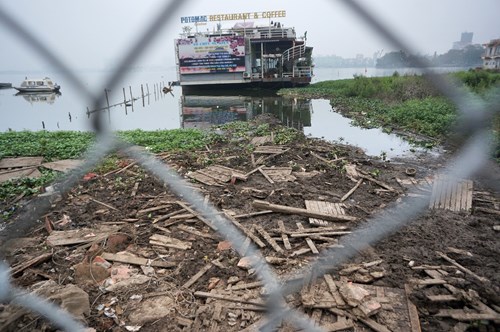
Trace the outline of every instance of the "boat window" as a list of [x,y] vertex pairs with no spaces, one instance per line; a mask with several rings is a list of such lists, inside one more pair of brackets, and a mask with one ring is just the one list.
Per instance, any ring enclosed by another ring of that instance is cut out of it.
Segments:
[[48,86],[49,85],[52,85],[53,84],[52,81],[48,80],[50,81],[47,81]]
[[38,86],[42,86],[43,85],[43,81],[38,81],[36,82]]

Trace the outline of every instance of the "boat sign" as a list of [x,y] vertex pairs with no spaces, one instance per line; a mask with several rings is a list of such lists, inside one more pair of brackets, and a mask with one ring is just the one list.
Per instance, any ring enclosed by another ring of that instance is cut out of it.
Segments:
[[286,17],[286,10],[278,10],[276,11],[250,12],[242,13],[221,14],[209,15],[193,16],[189,16],[181,17],[181,23],[187,24],[190,23],[196,23],[212,21],[221,21],[240,20],[263,19],[268,19],[275,18]]

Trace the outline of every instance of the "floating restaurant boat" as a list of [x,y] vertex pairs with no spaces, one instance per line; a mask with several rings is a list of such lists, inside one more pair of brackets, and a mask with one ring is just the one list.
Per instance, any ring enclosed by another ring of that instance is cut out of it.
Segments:
[[60,90],[60,86],[52,81],[50,78],[46,77],[42,79],[30,79],[26,78],[21,84],[21,85],[14,88],[20,92],[28,92],[32,93],[37,92],[51,92]]
[[[294,27],[286,27],[275,19],[287,16],[285,11],[264,12],[183,17],[180,23],[195,23],[197,33],[191,33],[193,27],[184,25],[183,32],[179,39],[175,39],[175,50],[177,62],[178,81],[184,92],[208,89],[223,89],[250,88],[257,87],[275,89],[285,87],[304,86],[310,83],[313,75],[312,54],[312,47],[306,46],[306,32],[303,37],[297,37]],[[198,27],[209,22],[217,23],[217,28],[212,31],[198,32]],[[222,20],[244,20],[227,29],[221,29]],[[247,19],[262,19],[268,19],[268,23],[264,26],[257,26]]]

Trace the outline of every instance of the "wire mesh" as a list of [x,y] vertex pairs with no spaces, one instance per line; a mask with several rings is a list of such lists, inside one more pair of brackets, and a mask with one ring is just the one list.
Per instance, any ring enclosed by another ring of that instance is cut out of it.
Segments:
[[[298,328],[310,331],[322,331],[304,313],[289,307],[284,299],[289,294],[299,291],[306,281],[319,277],[355,256],[368,245],[372,245],[389,236],[425,212],[431,195],[407,199],[401,204],[388,208],[382,213],[368,220],[367,224],[343,239],[344,247],[322,252],[315,262],[284,282],[278,279],[263,258],[258,248],[251,244],[245,255],[255,258],[250,262],[268,292],[266,309],[267,323],[261,327],[261,331],[273,331],[284,320]],[[209,220],[222,236],[233,244],[236,251],[242,255],[245,236],[223,215],[213,206],[204,202],[204,198],[190,187],[175,171],[149,153],[136,149],[115,137],[106,127],[99,112],[93,119],[92,126],[99,139],[86,155],[84,164],[57,184],[59,191],[64,194],[73,188],[78,181],[112,151],[120,150],[132,158],[146,170],[162,181],[174,193],[192,205],[193,209]],[[496,90],[489,102],[472,95],[469,91],[461,90],[440,75],[434,75],[431,69],[422,60],[419,64],[432,84],[444,95],[454,102],[461,115],[461,122],[456,129],[467,134],[468,138],[454,158],[442,169],[441,173],[451,175],[453,179],[466,178],[482,170],[487,164],[492,145],[488,124],[493,115],[498,112],[499,94]],[[12,302],[45,317],[58,327],[67,331],[79,331],[85,329],[79,322],[56,306],[12,286],[9,280],[9,269],[4,263],[0,268],[0,303]],[[105,100],[105,94],[93,96],[79,78],[61,59],[11,16],[0,5],[0,24],[51,64],[63,72],[70,83],[95,105],[95,109],[102,107]],[[140,38],[130,48],[126,56],[103,85],[112,90],[124,75],[127,67],[135,62],[169,21],[175,16],[181,5],[186,6],[189,1],[171,1],[165,5]],[[382,21],[355,1],[341,0],[343,5],[367,23],[372,29],[395,47],[409,54],[415,53],[410,46],[405,44],[402,37],[387,28]],[[50,198],[37,198],[31,202],[28,212],[18,218],[23,221],[14,228],[10,227],[0,235],[3,239],[17,237],[27,232],[51,206]],[[499,183],[493,183],[497,191]]]

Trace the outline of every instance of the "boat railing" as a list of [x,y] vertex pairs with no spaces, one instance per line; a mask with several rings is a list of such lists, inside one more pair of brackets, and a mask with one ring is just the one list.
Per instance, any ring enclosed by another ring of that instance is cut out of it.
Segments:
[[311,77],[312,75],[312,67],[310,66],[295,66],[293,69],[293,77]]
[[298,45],[290,48],[288,49],[283,52],[283,59],[284,61],[288,61],[296,59],[304,56],[306,48],[306,47],[303,43],[302,45]]
[[[209,31],[205,32],[200,31],[192,35],[197,36],[203,36],[232,35],[234,34],[244,36],[250,38],[264,39],[279,38],[296,38],[295,28],[287,28],[279,27],[281,28],[270,26],[272,27],[260,27],[238,28],[221,29],[221,30],[210,32]],[[180,34],[181,38],[185,38],[189,37],[189,34],[183,33]]]

